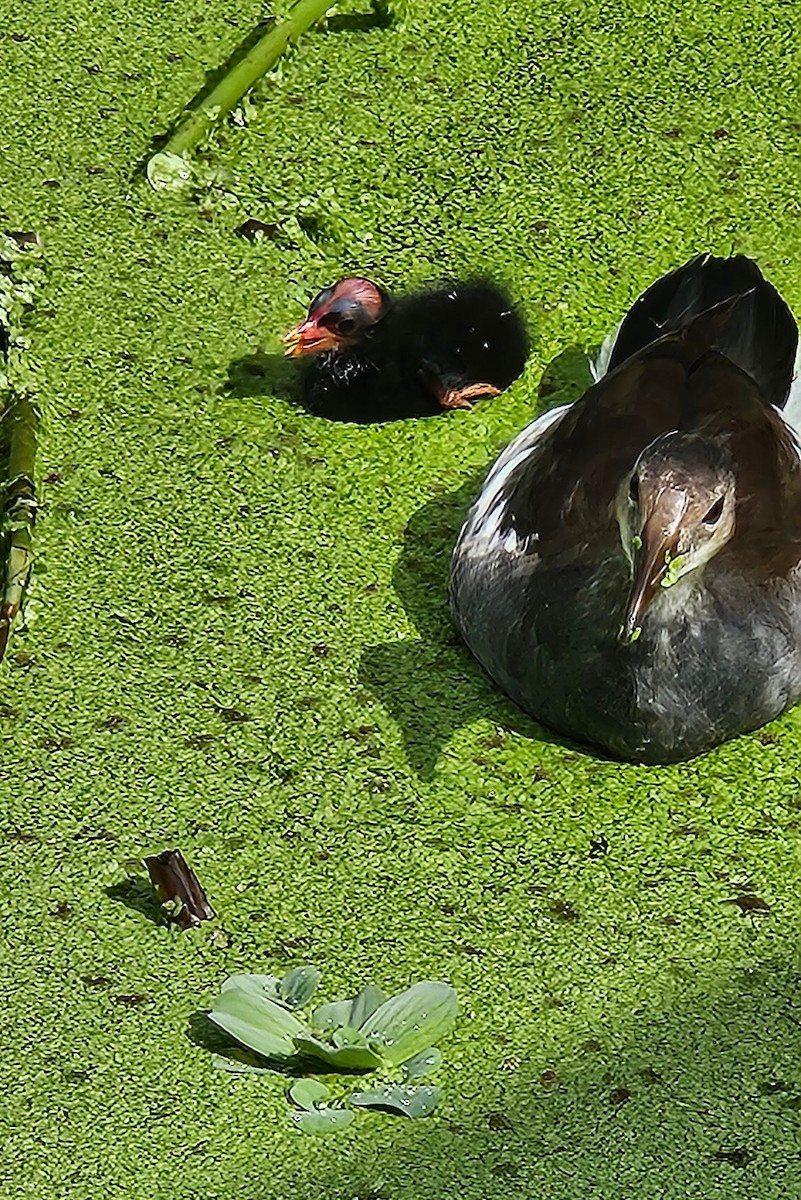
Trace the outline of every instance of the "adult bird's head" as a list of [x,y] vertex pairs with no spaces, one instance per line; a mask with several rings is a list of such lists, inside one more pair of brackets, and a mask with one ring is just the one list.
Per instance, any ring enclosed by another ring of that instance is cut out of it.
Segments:
[[314,298],[304,321],[281,338],[286,347],[285,354],[291,358],[333,350],[342,350],[358,344],[372,329],[384,314],[388,301],[388,295],[371,281],[361,277],[347,277],[324,289]]
[[661,436],[647,446],[621,485],[617,499],[617,516],[623,548],[632,566],[632,581],[625,607],[620,639],[625,645],[637,640],[644,616],[660,589],[672,587],[677,580],[707,563],[730,539],[735,529],[735,480],[732,462],[724,445],[702,435],[675,431]]

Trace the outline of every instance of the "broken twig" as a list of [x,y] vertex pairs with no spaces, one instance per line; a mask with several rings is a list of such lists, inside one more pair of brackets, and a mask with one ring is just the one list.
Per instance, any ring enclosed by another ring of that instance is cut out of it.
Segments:
[[201,922],[214,919],[215,915],[195,874],[188,865],[179,850],[164,850],[158,855],[146,857],[144,861],[154,887],[165,906],[170,906],[168,920],[183,929],[197,927]]

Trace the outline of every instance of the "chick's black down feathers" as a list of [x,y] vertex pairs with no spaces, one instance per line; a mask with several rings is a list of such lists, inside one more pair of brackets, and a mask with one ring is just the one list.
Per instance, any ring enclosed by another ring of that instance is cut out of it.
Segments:
[[304,382],[304,406],[313,413],[335,420],[368,423],[435,415],[443,411],[439,400],[444,391],[484,384],[503,392],[523,371],[530,345],[521,316],[508,295],[493,282],[452,283],[435,290],[416,293],[389,300],[383,316],[358,344],[350,348],[325,353],[309,363]]

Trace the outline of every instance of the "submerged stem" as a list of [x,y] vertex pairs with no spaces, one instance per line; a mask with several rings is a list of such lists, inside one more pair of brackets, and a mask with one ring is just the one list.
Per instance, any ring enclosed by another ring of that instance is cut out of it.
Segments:
[[1,438],[6,457],[6,480],[2,487],[2,530],[0,541],[5,570],[0,583],[0,660],[5,652],[11,626],[21,609],[33,562],[33,531],[37,508],[34,480],[39,411],[35,396],[35,378],[26,362],[26,342],[20,331],[25,313],[32,305],[43,276],[40,268],[25,259],[37,257],[41,244],[37,234],[13,234],[0,240],[0,393],[3,399]]
[[37,508],[33,475],[34,470],[39,416],[38,410],[30,395],[12,396],[5,418],[9,439],[8,481],[5,490],[4,515],[6,526],[6,568],[4,589],[0,609],[0,660],[5,651],[11,626],[21,608],[33,561],[33,532]]
[[147,179],[156,190],[179,185],[189,177],[189,168],[185,158],[186,153],[198,144],[220,118],[228,114],[257,80],[275,64],[290,43],[307,30],[333,6],[336,0],[296,0],[287,17],[277,21],[245,56],[228,71],[198,107],[181,118],[163,150],[150,158],[147,164]]

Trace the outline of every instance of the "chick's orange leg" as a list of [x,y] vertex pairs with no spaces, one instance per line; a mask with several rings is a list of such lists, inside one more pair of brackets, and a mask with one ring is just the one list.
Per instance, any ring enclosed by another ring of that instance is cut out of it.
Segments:
[[444,409],[472,409],[473,405],[471,401],[485,397],[497,396],[501,394],[501,390],[490,384],[480,383],[474,383],[458,388],[445,388],[440,392],[439,399],[440,406]]

